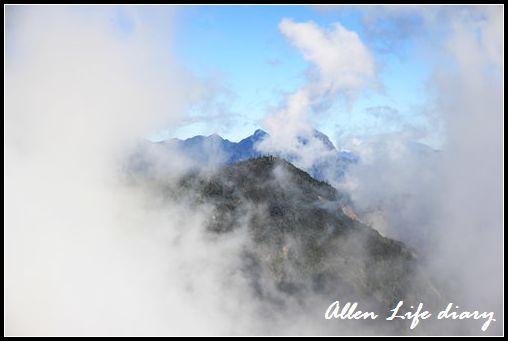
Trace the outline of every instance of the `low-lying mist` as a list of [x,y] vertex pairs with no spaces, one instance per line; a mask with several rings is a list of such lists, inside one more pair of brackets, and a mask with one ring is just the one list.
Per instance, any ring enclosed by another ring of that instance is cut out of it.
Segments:
[[[382,324],[371,321],[331,321],[323,319],[327,306],[335,300],[352,301],[347,297],[326,297],[306,288],[295,295],[279,290],[266,270],[253,282],[245,255],[259,246],[249,230],[249,217],[266,214],[267,208],[242,201],[236,209],[246,213],[228,233],[212,233],[209,227],[215,216],[214,205],[185,193],[175,198],[173,191],[184,177],[195,174],[197,165],[178,150],[156,148],[144,138],[162,126],[170,128],[181,122],[186,106],[200,99],[206,87],[176,63],[160,42],[172,39],[170,35],[161,37],[159,32],[170,32],[176,8],[123,7],[134,29],[128,33],[118,28],[116,7],[7,6],[6,10],[4,148],[4,257],[5,335],[210,335],[455,334],[499,334],[503,333],[502,278],[502,155],[503,151],[502,62],[502,12],[496,7],[480,7],[467,11],[430,11],[415,8],[413,12],[425,18],[423,29],[432,30],[436,19],[445,17],[452,33],[435,44],[424,40],[423,47],[432,47],[430,55],[435,71],[428,83],[433,97],[428,103],[429,117],[444,126],[445,142],[438,151],[420,154],[413,149],[413,136],[405,132],[373,137],[352,136],[340,144],[358,155],[360,161],[349,167],[344,177],[327,179],[349,202],[360,219],[386,237],[403,241],[414,251],[425,277],[443,300],[443,308],[452,301],[466,310],[494,311],[497,321],[484,333],[478,320],[427,323],[411,332],[405,323]],[[294,142],[298,134],[311,132],[308,109],[331,96],[343,96],[350,106],[361,87],[377,87],[371,55],[356,35],[338,25],[334,34],[320,35],[318,26],[283,20],[279,30],[316,66],[317,77],[288,97],[287,106],[267,116],[265,124],[273,138],[258,147],[265,153],[285,151],[298,155],[295,166],[306,167],[324,154],[312,140],[304,147]],[[320,37],[319,43],[353,44],[353,56],[360,56],[351,75],[342,58],[339,72],[320,79],[319,75],[335,67],[314,53],[320,46],[306,43],[306,29]],[[271,175],[272,185],[298,189],[299,184],[286,172],[278,168]],[[199,176],[210,180],[223,169],[215,164],[200,168]],[[370,22],[406,12],[367,11]],[[132,168],[133,154],[148,162]],[[363,309],[376,305],[375,300],[365,297]],[[266,291],[261,299],[256,284]],[[335,76],[349,80],[337,82]]]

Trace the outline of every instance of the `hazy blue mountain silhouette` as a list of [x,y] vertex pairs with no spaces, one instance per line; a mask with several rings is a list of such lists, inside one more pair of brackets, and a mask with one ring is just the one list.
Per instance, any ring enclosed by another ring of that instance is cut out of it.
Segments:
[[[176,138],[160,143],[170,143],[176,145],[179,150],[192,159],[199,163],[208,164],[212,163],[223,164],[231,164],[250,159],[262,156],[269,153],[263,153],[256,149],[256,145],[269,136],[265,131],[258,129],[251,135],[238,142],[232,142],[216,134],[205,136],[201,135],[182,140]],[[319,140],[323,143],[325,150],[330,151],[329,155],[325,158],[317,160],[314,164],[304,170],[308,172],[317,179],[322,180],[326,180],[332,177],[335,178],[342,176],[345,170],[348,165],[357,161],[358,159],[356,155],[350,152],[337,150],[328,137],[324,134],[314,129],[313,137]],[[270,153],[276,156],[283,158],[290,162],[295,162],[298,156],[294,155],[277,153]],[[306,145],[310,139],[303,137],[299,137],[298,140],[302,145]]]

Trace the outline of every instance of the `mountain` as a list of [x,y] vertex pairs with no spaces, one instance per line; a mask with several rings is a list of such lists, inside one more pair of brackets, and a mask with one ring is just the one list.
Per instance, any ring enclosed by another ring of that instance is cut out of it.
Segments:
[[[200,164],[231,164],[252,158],[261,156],[266,153],[261,152],[256,148],[259,143],[270,135],[259,128],[250,136],[236,143],[223,138],[216,134],[208,136],[197,136],[183,140],[177,139],[172,139],[168,141],[159,142],[160,145],[170,144],[176,145],[179,150],[193,160]],[[328,152],[326,156],[316,160],[313,164],[305,168],[312,176],[320,180],[326,180],[330,178],[336,179],[342,175],[349,164],[356,162],[359,159],[352,153],[344,151],[337,151],[334,145],[326,135],[314,129],[311,137],[321,142],[324,147],[323,149]],[[273,152],[272,154],[284,158],[290,162],[294,162],[298,159],[298,155]],[[309,138],[300,136],[297,141],[304,146],[309,143]]]
[[168,141],[159,142],[160,145],[170,144],[171,145],[176,145],[178,149],[193,160],[204,164],[217,163],[221,163],[229,164],[259,156],[262,154],[255,149],[256,144],[263,140],[268,134],[259,128],[250,136],[236,143],[223,138],[216,134],[205,136],[196,136],[183,140],[174,138]]
[[267,137],[269,136],[266,132],[258,128],[254,133],[254,134],[238,142],[236,147],[233,153],[227,163],[233,163],[244,160],[259,156],[262,154],[256,150],[256,145]]
[[251,242],[242,255],[242,273],[250,282],[260,299],[270,301],[280,296],[301,297],[308,295],[331,299],[340,298],[345,301],[363,300],[386,309],[400,300],[412,302],[437,302],[441,297],[421,269],[415,252],[402,243],[382,236],[375,230],[359,221],[350,208],[348,198],[326,183],[315,179],[307,173],[281,158],[267,156],[248,160],[222,167],[210,174],[197,171],[186,175],[175,186],[157,186],[177,201],[186,196],[195,205],[213,208],[210,219],[207,223],[209,233],[221,235],[244,229]]
[[[328,137],[324,134],[315,129],[312,132],[312,137],[320,141],[324,146],[327,150],[335,150],[335,147]],[[304,145],[306,145],[309,141],[308,137],[298,136],[298,141]]]

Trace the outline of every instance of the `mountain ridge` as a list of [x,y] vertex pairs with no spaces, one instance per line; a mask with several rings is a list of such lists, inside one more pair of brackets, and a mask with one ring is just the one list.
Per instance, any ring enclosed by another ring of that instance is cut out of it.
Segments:
[[[257,129],[253,134],[237,142],[232,142],[223,138],[217,134],[212,134],[208,136],[199,135],[182,140],[175,138],[157,143],[163,145],[169,143],[175,145],[177,149],[199,164],[208,164],[212,163],[223,164],[231,164],[257,157],[265,155],[275,155],[286,159],[291,162],[295,162],[298,157],[297,155],[274,152],[269,153],[258,150],[256,146],[270,136],[268,133],[261,129]],[[353,153],[336,149],[334,145],[326,135],[314,129],[310,137],[316,139],[322,143],[323,149],[329,154],[323,159],[319,159],[310,166],[305,168],[312,176],[320,180],[327,180],[327,175],[326,170],[333,169],[333,177],[338,177],[342,176],[347,166],[357,161],[358,157]],[[309,143],[309,137],[301,136],[297,137],[298,142],[304,146]]]
[[346,212],[348,207],[348,198],[327,183],[314,178],[306,172],[296,167],[286,160],[272,156],[264,156],[224,166],[212,173],[193,172],[182,178],[176,187],[170,190],[175,199],[190,194],[195,205],[207,205],[214,208],[207,226],[210,233],[225,234],[244,227],[252,240],[252,247],[247,250],[245,255],[257,270],[248,270],[245,274],[259,291],[260,297],[272,297],[274,293],[264,292],[263,285],[256,282],[262,277],[274,282],[275,290],[289,296],[308,291],[329,297],[363,298],[387,309],[400,300],[415,302],[426,298],[431,301],[439,300],[439,294],[429,288],[434,288],[420,268],[414,251],[401,242],[387,238]]

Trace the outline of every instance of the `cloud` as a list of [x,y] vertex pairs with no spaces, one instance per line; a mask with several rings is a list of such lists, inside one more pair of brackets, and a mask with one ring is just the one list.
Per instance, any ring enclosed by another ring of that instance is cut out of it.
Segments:
[[383,120],[387,122],[388,123],[397,122],[401,120],[401,116],[400,112],[396,109],[386,105],[384,106],[379,106],[369,107],[364,110],[368,113],[367,114],[371,115],[377,119]]
[[283,19],[279,25],[279,30],[287,39],[303,56],[311,65],[309,76],[305,85],[286,97],[279,110],[268,115],[262,124],[270,133],[270,137],[261,142],[257,148],[263,152],[272,153],[292,154],[296,166],[307,168],[317,161],[330,156],[331,152],[316,135],[312,127],[312,112],[320,107],[329,105],[330,101],[334,101],[338,98],[343,98],[350,104],[359,93],[367,88],[376,86],[375,63],[368,49],[361,41],[357,34],[344,28],[340,23],[336,23],[331,30],[322,29],[312,22],[297,23],[289,19]]
[[404,130],[398,132],[368,136],[362,136],[352,137],[344,141],[344,147],[359,157],[359,162],[349,166],[343,178],[330,181],[338,188],[349,194],[359,215],[370,225],[387,237],[403,241],[420,250],[424,243],[428,242],[426,233],[418,228],[432,220],[431,212],[435,207],[433,195],[438,189],[435,183],[442,155],[438,152],[425,145],[415,142],[416,136],[412,130]]
[[[436,214],[439,224],[436,233],[437,247],[436,264],[442,264],[445,259],[451,277],[461,282],[461,286],[451,285],[456,295],[470,304],[483,304],[500,314],[502,313],[502,272],[503,200],[502,187],[503,123],[504,119],[502,81],[500,77],[503,67],[499,52],[502,51],[502,6],[480,6],[471,11],[460,11],[449,16],[450,34],[445,41],[444,46],[448,55],[454,62],[455,67],[450,70],[445,65],[437,68],[432,80],[439,90],[434,102],[445,122],[446,140],[443,150],[444,159],[440,185],[442,190],[438,196],[439,204]],[[466,269],[458,264],[468,264]]]
[[[234,266],[236,258],[232,256],[241,244],[237,235],[210,243],[203,231],[203,221],[209,216],[206,210],[190,209],[183,199],[178,203],[165,202],[148,188],[136,186],[125,174],[126,160],[141,140],[157,127],[177,124],[182,118],[181,112],[195,99],[195,81],[174,62],[164,44],[170,37],[151,34],[168,24],[163,9],[141,13],[134,9],[125,13],[133,24],[127,34],[115,25],[115,7],[7,6],[6,17],[9,24],[6,34],[4,162],[5,182],[5,331],[7,335],[140,335],[217,334],[232,333],[230,311],[239,311],[238,301],[225,302],[226,295],[212,295],[226,290],[221,274]],[[155,155],[159,168],[154,174],[171,181],[187,168],[187,159],[167,149],[165,156]],[[230,278],[226,291],[232,294],[243,287],[241,282]]]
[[315,73],[311,74],[310,89],[319,94],[341,94],[350,99],[354,98],[360,91],[374,83],[375,77],[375,67],[373,58],[368,49],[362,42],[356,32],[348,30],[339,23],[335,23],[332,30],[322,29],[312,22],[296,23],[289,19],[283,19],[279,25],[279,29],[292,45],[296,47],[306,60],[317,69]]
[[[502,316],[502,238],[503,232],[502,209],[502,151],[503,147],[502,62],[500,55],[502,48],[502,8],[498,6],[477,6],[451,9],[435,8],[434,12],[427,7],[421,14],[422,30],[426,32],[418,42],[419,47],[427,49],[427,59],[433,71],[427,85],[426,108],[433,126],[443,130],[443,144],[438,152],[422,153],[421,148],[414,150],[416,136],[407,128],[396,134],[360,137],[350,140],[347,147],[360,155],[360,162],[349,170],[340,188],[350,193],[358,210],[365,212],[364,218],[388,236],[396,237],[417,248],[428,269],[449,298],[461,306],[492,311],[498,316]],[[494,334],[502,333],[502,326],[498,324],[489,331]],[[462,332],[475,333],[473,325],[466,325]],[[438,16],[442,21],[438,31],[435,25]],[[441,34],[433,39],[427,37],[437,32]]]
[[[448,298],[462,307],[494,311],[497,316],[502,316],[502,170],[503,126],[502,85],[503,22],[501,6],[426,7],[412,6],[401,8],[374,7],[359,11],[367,32],[368,45],[386,52],[398,53],[396,48],[402,41],[410,41],[419,60],[428,64],[432,71],[426,85],[425,104],[420,110],[426,114],[429,122],[428,131],[420,130],[404,123],[399,114],[385,107],[369,108],[375,119],[386,121],[398,129],[392,133],[372,136],[358,134],[342,141],[341,146],[359,155],[359,163],[349,167],[344,179],[328,179],[339,189],[348,193],[362,219],[387,236],[402,240],[417,249],[422,261]],[[336,90],[335,96],[340,98],[342,86],[358,91],[369,84],[356,75],[370,76],[368,58],[361,58],[366,68],[352,66],[352,82],[335,81],[333,63],[320,55],[337,56],[340,44],[331,44],[333,33],[322,31],[313,23],[300,24],[287,21],[281,23],[281,31],[314,67],[306,85],[287,98],[280,110],[266,118],[266,126],[278,133],[279,137],[260,146],[270,151],[290,147],[299,157],[296,165],[303,166],[318,160],[323,155],[314,149],[299,145],[295,134],[310,134],[312,108],[324,98],[318,89]],[[442,135],[441,150],[437,151],[416,142],[432,133],[432,129],[438,129]],[[388,20],[386,42],[382,37],[384,29],[373,26]],[[477,333],[475,324],[460,326],[465,333]],[[488,332],[500,335],[503,327],[499,324]],[[328,79],[321,70],[330,70]],[[458,329],[452,328],[445,333],[456,333]],[[286,141],[279,145],[276,140]]]
[[[193,163],[170,148],[158,150],[141,139],[156,127],[166,124],[175,126],[184,118],[180,113],[197,99],[205,87],[195,88],[197,82],[178,67],[161,43],[151,34],[161,23],[136,11],[126,13],[133,24],[127,33],[119,29],[111,18],[117,15],[108,7],[62,7],[24,6],[9,9],[6,14],[10,24],[6,37],[9,48],[6,60],[4,132],[5,212],[4,226],[5,268],[5,334],[10,335],[210,335],[331,332],[321,317],[322,301],[311,305],[318,324],[292,324],[293,319],[304,321],[308,313],[297,300],[283,299],[283,307],[260,301],[243,269],[245,250],[252,250],[252,242],[239,221],[236,232],[220,235],[207,233],[206,227],[214,211],[207,205],[198,206],[187,197],[168,198],[171,187]],[[153,163],[149,172],[137,171],[129,161],[137,151]],[[256,278],[278,299],[280,295],[270,284],[270,277]],[[245,207],[246,215],[256,213],[257,208]]]

